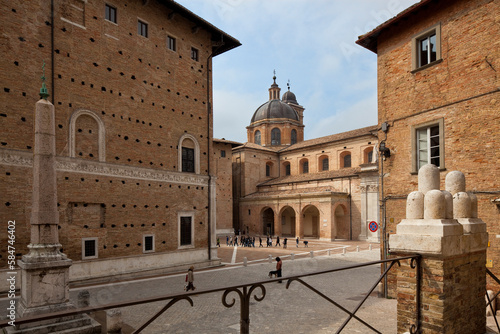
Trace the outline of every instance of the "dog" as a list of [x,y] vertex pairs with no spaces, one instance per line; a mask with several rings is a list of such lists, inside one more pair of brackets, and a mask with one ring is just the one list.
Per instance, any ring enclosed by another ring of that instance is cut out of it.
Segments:
[[276,279],[277,275],[277,271],[270,271],[268,275],[269,278],[272,278],[273,275]]

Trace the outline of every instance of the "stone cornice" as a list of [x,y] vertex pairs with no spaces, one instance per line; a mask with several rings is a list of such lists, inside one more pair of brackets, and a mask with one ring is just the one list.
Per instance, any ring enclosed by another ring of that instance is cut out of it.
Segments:
[[282,201],[299,200],[299,199],[303,201],[307,200],[316,199],[330,200],[333,198],[348,198],[348,193],[340,192],[316,192],[312,193],[289,194],[271,195],[267,195],[263,192],[260,196],[256,196],[256,193],[252,195],[256,197],[242,198],[238,201],[241,203],[257,202],[264,201]]
[[[56,170],[60,172],[72,172],[122,178],[162,182],[200,186],[208,186],[208,176],[167,171],[155,169],[136,167],[106,163],[75,158],[63,157],[56,157]],[[6,149],[0,149],[0,165],[8,165],[21,167],[32,168],[33,162],[33,157],[32,153],[23,151]]]

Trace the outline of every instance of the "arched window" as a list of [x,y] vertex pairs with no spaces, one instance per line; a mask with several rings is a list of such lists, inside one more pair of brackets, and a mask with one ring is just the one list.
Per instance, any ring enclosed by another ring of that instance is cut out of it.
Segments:
[[285,171],[285,175],[287,176],[291,175],[291,166],[289,162],[285,162],[284,165]]
[[272,162],[267,162],[266,165],[266,177],[268,177],[272,176],[272,172],[273,164]]
[[322,171],[328,171],[329,169],[329,161],[328,157],[324,157],[322,160]]
[[104,124],[100,118],[94,112],[87,110],[78,110],[73,113],[70,120],[69,139],[69,156],[72,157],[84,158],[104,162],[106,157],[105,148],[105,129]]
[[277,128],[273,128],[271,132],[271,145],[275,146],[280,145],[281,145],[281,134],[280,129]]
[[256,132],[255,130],[254,137],[254,143],[260,145],[261,145],[261,133],[258,129]]
[[309,163],[307,159],[303,159],[300,161],[301,173],[305,174],[309,173]]
[[186,172],[200,174],[200,153],[199,144],[193,135],[185,134],[180,138],[178,146],[179,147],[178,168],[179,172]]
[[351,166],[351,152],[342,152],[342,153],[340,156],[340,160],[341,166],[339,167],[344,168],[350,168]]
[[291,145],[295,144],[296,142],[297,144],[297,131],[294,129],[292,129],[291,132]]

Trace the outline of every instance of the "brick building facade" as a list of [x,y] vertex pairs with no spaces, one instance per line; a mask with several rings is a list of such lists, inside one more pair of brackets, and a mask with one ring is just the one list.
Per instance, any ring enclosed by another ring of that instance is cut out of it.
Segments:
[[376,126],[368,127],[347,132],[304,141],[303,115],[305,108],[298,103],[295,95],[289,89],[280,99],[280,89],[274,76],[269,92],[269,101],[257,108],[247,129],[248,142],[241,146],[233,149],[234,215],[234,226],[236,231],[253,235],[277,235],[289,237],[314,238],[325,240],[344,239],[360,239],[379,241],[378,232],[370,232],[367,225],[371,221],[378,221],[378,173],[375,149],[377,145]]
[[[207,264],[217,260],[215,246],[215,196],[210,196],[215,187],[213,166],[216,161],[212,146],[211,82],[211,58],[240,45],[238,41],[173,1],[112,1],[54,0],[52,9],[49,1],[14,1],[3,2],[0,8],[2,16],[1,70],[0,153],[0,228],[6,230],[8,220],[16,220],[16,258],[27,252],[31,203],[33,135],[33,111],[41,84],[42,64],[44,60],[47,85],[56,115],[57,182],[60,241],[66,254],[74,261],[70,273],[72,281],[80,281],[113,275],[127,275],[145,271],[152,272],[187,263]],[[0,268],[5,268],[8,256],[6,246],[0,250]],[[6,234],[1,234],[0,239],[6,245]]]
[[384,141],[391,153],[390,157],[381,162],[385,174],[383,187],[380,194],[385,200],[385,218],[388,234],[395,233],[397,224],[405,217],[406,195],[417,185],[417,171],[422,164],[431,163],[440,168],[442,185],[446,173],[453,170],[463,171],[468,181],[468,191],[477,195],[479,216],[487,223],[489,235],[489,246],[487,254],[487,264],[495,274],[500,275],[500,226],[499,222],[500,172],[498,165],[500,161],[500,81],[498,73],[500,66],[499,21],[500,5],[499,1],[483,0],[467,1],[463,0],[441,1],[423,0],[361,37],[356,42],[378,55],[378,103],[379,141]]

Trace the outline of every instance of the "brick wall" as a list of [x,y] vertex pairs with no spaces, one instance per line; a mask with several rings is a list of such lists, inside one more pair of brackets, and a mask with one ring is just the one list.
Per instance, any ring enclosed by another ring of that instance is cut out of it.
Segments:
[[[0,113],[1,156],[31,154],[33,147],[33,112],[41,85],[42,61],[46,62],[45,73],[48,89],[56,111],[56,148],[58,157],[69,157],[71,150],[71,124],[74,124],[74,162],[80,171],[59,170],[57,175],[60,218],[60,239],[65,253],[74,260],[81,260],[81,237],[99,237],[99,258],[142,254],[143,234],[154,234],[156,252],[176,252],[178,245],[178,211],[194,212],[195,248],[206,247],[207,234],[208,180],[207,152],[213,126],[207,122],[207,58],[211,51],[211,34],[202,28],[193,30],[193,23],[179,14],[170,15],[171,10],[157,2],[130,1],[116,3],[117,25],[104,19],[106,1],[55,1],[54,28],[54,69],[51,68],[51,35],[50,6],[44,1],[13,1],[1,6],[3,39],[0,48],[2,55],[0,77],[1,82],[0,103],[4,107]],[[3,159],[4,164],[0,164],[1,181],[0,204],[0,228],[5,228],[8,220],[16,220],[17,241],[16,251],[19,255],[27,251],[31,197],[31,170],[26,163]],[[179,138],[186,134],[198,142],[200,173],[192,180],[179,173]],[[84,161],[97,163],[102,146],[106,151],[100,168],[93,171]],[[139,36],[137,32],[138,18],[148,24],[148,37]],[[176,51],[167,50],[166,35],[176,37]],[[0,250],[0,268],[6,264],[6,247]],[[191,60],[191,47],[199,50],[199,61]],[[72,114],[83,111],[82,115],[72,121]],[[115,168],[123,168],[126,172],[114,173]],[[79,11],[78,6],[84,6],[84,11]],[[104,131],[98,127],[101,121]]]
[[[499,273],[500,245],[495,236],[498,234],[499,208],[490,201],[500,196],[500,171],[497,166],[500,158],[499,115],[500,106],[499,77],[497,72],[500,67],[500,50],[497,37],[500,33],[496,12],[500,11],[499,2],[493,1],[476,0],[433,3],[423,7],[396,26],[383,30],[377,40],[378,68],[378,106],[379,124],[386,122],[390,125],[386,144],[391,150],[391,157],[384,162],[384,192],[382,197],[390,196],[387,202],[387,233],[395,233],[395,227],[405,216],[405,201],[396,197],[405,196],[417,187],[417,176],[412,170],[411,128],[430,121],[443,120],[444,146],[444,165],[441,172],[442,189],[446,173],[453,170],[463,171],[468,181],[468,191],[476,192],[479,204],[479,217],[487,223],[491,241],[488,256],[494,272]],[[439,22],[441,29],[441,62],[424,69],[412,72],[411,38]],[[385,139],[385,134],[379,131],[379,140]]]

